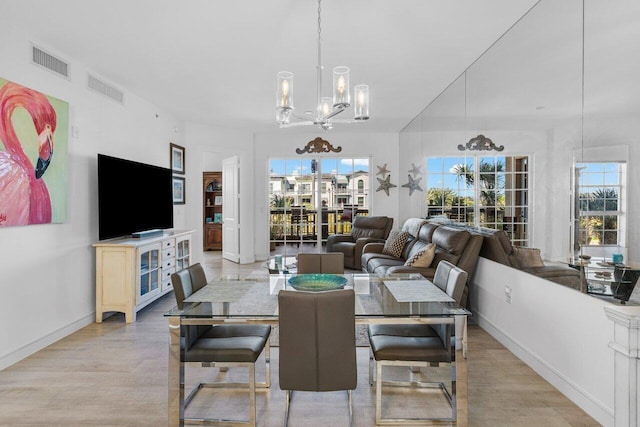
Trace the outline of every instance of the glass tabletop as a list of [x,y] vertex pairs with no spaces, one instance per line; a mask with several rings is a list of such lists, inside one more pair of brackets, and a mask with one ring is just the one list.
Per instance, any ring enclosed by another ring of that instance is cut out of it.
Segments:
[[[455,315],[467,315],[472,314],[459,305],[432,283],[419,274],[400,274],[384,276],[365,274],[345,274],[340,276],[346,278],[345,289],[353,289],[356,296],[355,317],[367,318],[386,317],[449,317]],[[278,319],[278,292],[283,289],[294,290],[289,283],[289,279],[302,276],[293,274],[267,275],[251,280],[218,280],[212,281],[185,300],[183,310],[176,307],[165,313],[165,316],[177,316],[185,318],[223,317]]]
[[281,273],[290,274],[288,273],[295,274],[297,267],[297,259],[295,256],[287,257],[279,256],[269,257],[269,259],[263,263],[263,266],[268,269],[271,274]]

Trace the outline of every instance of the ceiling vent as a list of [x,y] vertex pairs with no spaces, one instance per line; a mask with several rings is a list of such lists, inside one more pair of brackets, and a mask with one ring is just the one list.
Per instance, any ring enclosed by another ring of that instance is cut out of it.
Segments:
[[124,94],[123,92],[91,75],[88,75],[88,87],[93,90],[104,95],[117,102],[123,105],[124,101]]
[[38,47],[32,44],[32,63],[36,64],[67,79],[69,78],[68,70],[69,72],[69,64],[62,60],[44,51]]

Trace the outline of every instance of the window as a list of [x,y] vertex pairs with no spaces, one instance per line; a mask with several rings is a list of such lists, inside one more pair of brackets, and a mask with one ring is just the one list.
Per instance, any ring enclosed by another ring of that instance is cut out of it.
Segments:
[[622,184],[623,180],[625,164],[616,162],[604,163],[589,162],[576,164],[578,205],[579,209],[578,228],[579,242],[580,246],[621,246],[624,213],[623,209],[624,201]]
[[529,164],[527,156],[462,156],[460,157],[435,157],[427,159],[427,217],[444,216],[453,221],[470,225],[504,230],[508,233],[515,245],[526,246],[528,238],[528,170]]
[[364,193],[364,180],[360,179],[357,184],[358,188],[358,193],[360,194]]

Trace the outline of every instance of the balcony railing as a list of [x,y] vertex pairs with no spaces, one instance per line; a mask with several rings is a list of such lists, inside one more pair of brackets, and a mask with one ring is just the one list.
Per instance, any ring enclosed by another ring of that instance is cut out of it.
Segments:
[[[272,208],[270,214],[270,241],[277,243],[286,243],[306,241],[317,241],[318,236],[317,229],[317,219],[318,211],[314,209],[308,209],[301,207],[293,207],[291,208]],[[354,207],[350,208],[321,209],[321,231],[322,241],[326,241],[328,236],[334,234],[347,234],[351,232],[351,223],[355,215],[368,216],[369,212],[367,208]]]

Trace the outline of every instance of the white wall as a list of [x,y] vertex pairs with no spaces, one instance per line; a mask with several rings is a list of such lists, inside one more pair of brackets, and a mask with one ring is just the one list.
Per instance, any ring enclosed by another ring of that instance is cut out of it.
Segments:
[[[372,180],[371,214],[394,217],[394,228],[398,228],[402,225],[398,221],[399,213],[402,208],[399,204],[399,195],[409,190],[400,186],[407,182],[406,172],[412,165],[399,165],[398,154],[399,141],[397,133],[363,133],[341,132],[337,128],[327,133],[315,131],[308,133],[290,133],[285,130],[281,132],[256,134],[255,139],[254,185],[255,197],[255,240],[254,249],[257,259],[267,259],[269,252],[268,214],[269,210],[268,191],[268,160],[274,158],[300,158],[321,157],[316,154],[296,154],[296,148],[304,148],[308,142],[319,136],[327,140],[335,147],[343,147],[340,153],[321,153],[325,157],[362,158],[371,158],[370,168]],[[376,174],[378,170],[377,166],[382,166],[386,163],[391,175],[391,183],[398,185],[389,191],[389,196],[383,191],[376,191],[379,185]]]
[[[605,301],[486,259],[480,258],[473,280],[470,296],[472,309],[479,325],[544,378],[604,426],[613,426],[614,406],[614,355],[608,345],[613,339],[613,323],[606,318],[604,307],[613,303]],[[505,291],[507,287],[511,290],[511,303],[507,302]]]
[[[66,52],[51,52],[70,62],[71,79],[67,80],[30,63],[30,40],[50,51],[43,41],[30,39],[28,24],[11,22],[10,17],[0,13],[0,73],[1,77],[63,100],[69,103],[70,126],[79,128],[78,138],[70,137],[68,147],[68,187],[67,218],[66,223],[0,228],[0,292],[3,296],[3,307],[0,313],[0,369],[95,320],[95,255],[91,245],[98,237],[97,184],[97,152],[165,167],[169,167],[169,142],[183,145],[183,136],[179,131],[185,127],[175,118],[125,90],[124,106],[87,89],[87,70],[81,63]],[[174,213],[176,228],[184,228],[186,206],[176,206]],[[55,152],[53,162],[60,153]]]

